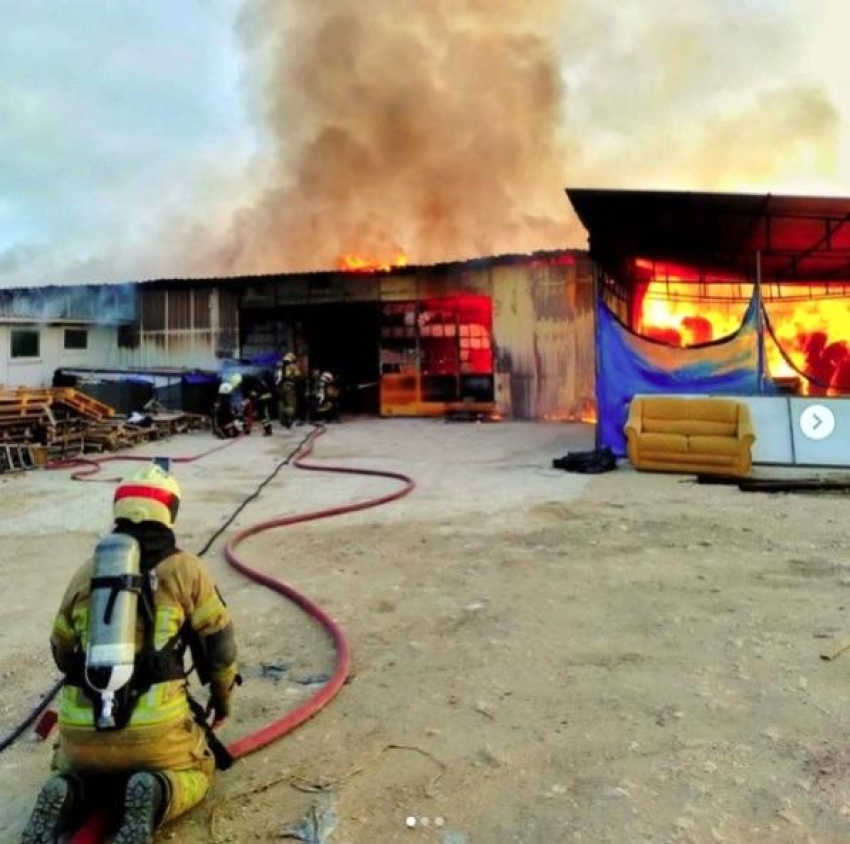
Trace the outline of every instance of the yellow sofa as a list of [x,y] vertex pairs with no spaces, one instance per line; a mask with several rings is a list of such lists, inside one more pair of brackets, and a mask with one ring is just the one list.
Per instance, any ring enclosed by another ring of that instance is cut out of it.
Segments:
[[636,469],[653,471],[742,476],[749,474],[752,463],[751,450],[755,437],[748,406],[730,398],[696,398],[661,396],[645,396],[632,399],[625,428],[628,458]]

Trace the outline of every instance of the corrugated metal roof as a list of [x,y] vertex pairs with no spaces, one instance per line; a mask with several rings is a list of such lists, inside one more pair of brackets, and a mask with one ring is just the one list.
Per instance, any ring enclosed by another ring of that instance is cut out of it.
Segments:
[[761,194],[742,194],[586,189],[567,188],[567,195],[590,236],[590,256],[611,275],[617,275],[628,260],[635,257],[686,261],[694,265],[721,268],[752,277],[757,253],[760,257],[763,279],[815,281],[847,278],[850,273],[850,198]]
[[110,285],[44,286],[46,287],[0,289],[0,319],[17,320],[30,320],[40,322],[82,322],[100,324],[119,324],[133,321],[136,313],[136,297],[135,286],[131,284]]
[[508,264],[523,264],[532,261],[556,262],[577,254],[586,255],[586,250],[567,249],[563,250],[543,250],[525,254],[513,253],[431,264],[413,264],[391,268],[387,270],[363,271],[337,269],[316,271],[229,276],[188,278],[182,277],[152,279],[136,282],[145,286],[168,286],[213,284],[217,286],[228,285],[241,285],[266,281],[272,282],[300,278],[320,279],[340,276],[355,277],[359,276],[370,277],[416,275],[425,271],[448,274],[466,269],[477,269]]

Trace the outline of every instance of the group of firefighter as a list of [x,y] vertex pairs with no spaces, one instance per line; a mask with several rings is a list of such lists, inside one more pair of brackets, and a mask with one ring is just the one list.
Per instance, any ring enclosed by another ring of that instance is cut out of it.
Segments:
[[288,430],[295,425],[319,421],[338,421],[340,388],[334,375],[330,371],[315,370],[307,377],[302,371],[293,352],[287,352],[270,372],[267,368],[258,372],[234,373],[222,379],[212,411],[212,430],[219,438],[230,438],[251,433],[255,423],[261,426],[264,436],[272,436],[274,417]]

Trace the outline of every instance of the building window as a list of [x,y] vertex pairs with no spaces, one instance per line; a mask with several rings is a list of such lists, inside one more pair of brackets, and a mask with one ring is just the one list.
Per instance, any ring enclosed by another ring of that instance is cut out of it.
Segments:
[[64,331],[64,350],[86,350],[88,346],[88,331],[85,329],[76,329],[66,328]]
[[38,358],[40,355],[40,333],[38,329],[11,329],[11,359],[30,358]]
[[129,349],[137,349],[140,344],[140,334],[138,326],[134,325],[119,325],[117,332],[117,344],[118,348]]

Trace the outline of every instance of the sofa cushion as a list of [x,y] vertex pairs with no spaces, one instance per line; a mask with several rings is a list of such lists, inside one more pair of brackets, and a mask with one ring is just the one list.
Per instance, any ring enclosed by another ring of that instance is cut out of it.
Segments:
[[688,451],[695,455],[737,455],[741,449],[741,443],[735,438],[716,436],[705,436],[695,435],[688,437]]
[[684,454],[688,454],[688,444],[687,437],[681,434],[644,432],[640,435],[639,442],[639,447],[641,451],[662,452],[679,452]]
[[714,466],[735,466],[738,461],[737,455],[723,454],[690,454],[674,452],[648,452],[642,451],[640,455],[640,467],[649,466],[656,468],[668,467],[682,470],[686,468],[698,473],[703,467]]
[[715,397],[711,398],[695,398],[668,396],[645,396],[640,398],[643,406],[642,413],[644,418],[650,417],[657,419],[701,419],[736,424],[738,420],[738,403],[731,399]]
[[641,425],[643,432],[664,433],[676,433],[688,435],[728,436],[735,437],[737,433],[737,423],[706,419],[681,417],[677,419],[649,417],[645,412]]

